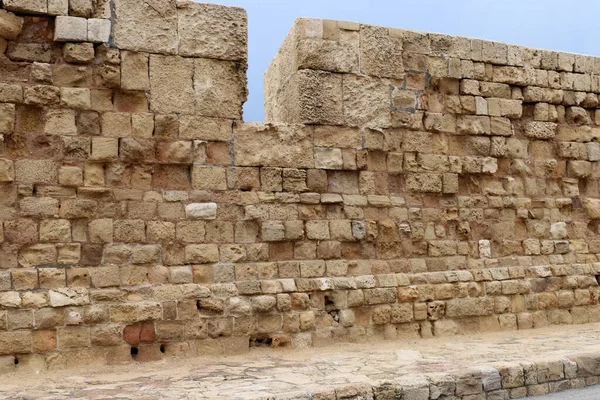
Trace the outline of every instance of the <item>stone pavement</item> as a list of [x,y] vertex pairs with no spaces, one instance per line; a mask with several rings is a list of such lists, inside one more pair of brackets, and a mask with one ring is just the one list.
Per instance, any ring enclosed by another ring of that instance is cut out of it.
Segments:
[[[426,376],[439,377],[450,371],[471,371],[469,367],[488,366],[527,361],[538,362],[537,375],[540,380],[540,364],[545,360],[560,360],[570,355],[583,352],[600,354],[600,323],[575,326],[559,326],[527,331],[514,331],[451,337],[443,339],[409,339],[386,342],[340,345],[326,348],[302,350],[254,349],[249,354],[222,358],[170,359],[152,363],[121,366],[99,367],[93,372],[88,369],[84,371],[19,371],[3,376],[0,381],[0,398],[5,399],[159,399],[335,399],[334,389],[338,398],[372,398],[371,394],[360,397],[355,395],[371,385],[375,387],[383,382],[403,382],[416,387],[426,382]],[[567,364],[562,365],[558,377],[559,383],[550,387],[550,391],[562,390],[574,387],[560,382],[579,382],[578,387],[596,383],[598,379],[568,380]],[[403,399],[439,398],[433,395],[424,397],[416,391],[411,398],[407,393]],[[545,393],[542,385],[535,385],[537,391],[528,391],[530,395]],[[480,397],[458,396],[453,398],[487,399]],[[515,391],[511,396],[525,392]],[[506,388],[503,374],[502,385]]]

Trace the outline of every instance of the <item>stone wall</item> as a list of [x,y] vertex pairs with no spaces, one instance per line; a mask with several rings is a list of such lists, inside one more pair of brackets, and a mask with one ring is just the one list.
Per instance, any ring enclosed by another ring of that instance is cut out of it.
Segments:
[[320,346],[336,342],[435,336],[481,331],[600,321],[598,301],[600,192],[597,178],[600,174],[600,113],[596,114],[600,89],[600,60],[591,57],[529,49],[478,40],[322,20],[299,19],[267,72],[265,83],[268,124],[242,122],[242,105],[246,98],[247,16],[242,9],[176,0],[2,0],[0,14],[0,219],[0,371],[29,366],[43,368],[153,360],[168,356],[220,355],[242,352],[253,346]]

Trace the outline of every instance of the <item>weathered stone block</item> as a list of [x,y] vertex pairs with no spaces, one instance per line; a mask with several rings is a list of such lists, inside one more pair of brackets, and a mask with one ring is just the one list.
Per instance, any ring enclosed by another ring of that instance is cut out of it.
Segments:
[[87,41],[94,43],[105,43],[109,42],[110,35],[111,31],[111,21],[107,19],[99,19],[94,18],[88,19],[87,34]]
[[214,4],[201,4],[190,1],[182,1],[177,3],[177,8],[179,43],[178,51],[180,55],[185,56],[237,61],[247,59],[247,14],[244,9],[236,7],[230,7]]
[[15,40],[21,31],[23,23],[23,19],[17,16],[11,12],[4,10],[0,10],[0,37],[9,40]]
[[[170,113],[192,114],[195,110],[194,70],[194,61],[191,59],[170,56],[150,55],[150,79],[151,95],[150,97],[152,110],[157,113],[172,114]],[[153,48],[148,51],[155,51]]]
[[114,39],[117,47],[124,50],[141,51],[168,54],[176,54],[179,41],[176,2],[175,0],[168,0],[155,3],[140,2],[136,0],[116,0],[114,4],[116,21],[114,29]]
[[55,25],[54,40],[62,42],[85,42],[88,38],[88,24],[87,19],[78,17],[64,16],[59,16],[56,18]]

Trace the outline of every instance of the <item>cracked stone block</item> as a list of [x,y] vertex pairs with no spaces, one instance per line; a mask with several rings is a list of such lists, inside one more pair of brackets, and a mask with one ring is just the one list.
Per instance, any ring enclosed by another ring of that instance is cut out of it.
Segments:
[[78,42],[87,41],[88,29],[88,24],[85,18],[65,16],[58,16],[56,19],[55,33],[54,38],[55,41],[70,42]]

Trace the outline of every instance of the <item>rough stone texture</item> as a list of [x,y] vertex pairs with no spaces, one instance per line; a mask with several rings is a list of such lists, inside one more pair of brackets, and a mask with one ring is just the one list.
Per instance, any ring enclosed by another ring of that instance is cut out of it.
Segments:
[[[246,13],[237,8],[164,0],[69,1],[63,1],[6,1],[0,24],[6,43],[6,68],[0,76],[0,346],[4,355],[26,357],[48,368],[82,362],[115,363],[156,360],[166,355],[200,354],[227,355],[261,345],[300,348],[346,341],[440,337],[481,331],[524,330],[551,325],[581,324],[599,321],[600,237],[599,97],[598,59],[457,37],[317,19],[298,19],[266,74],[265,89],[267,123],[242,123],[242,106],[246,98]],[[494,370],[472,370],[436,380],[437,396],[475,398],[485,391],[501,391],[509,397],[546,390],[545,382],[529,382],[530,374],[523,366],[503,365]],[[405,398],[429,395],[429,382],[418,380],[403,388]],[[339,392],[336,397],[368,397],[358,384]],[[555,366],[547,366],[548,374],[557,375]],[[26,25],[15,35],[21,17]],[[550,382],[559,389],[563,377]],[[111,21],[114,37],[106,37]]]

